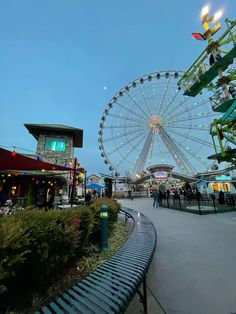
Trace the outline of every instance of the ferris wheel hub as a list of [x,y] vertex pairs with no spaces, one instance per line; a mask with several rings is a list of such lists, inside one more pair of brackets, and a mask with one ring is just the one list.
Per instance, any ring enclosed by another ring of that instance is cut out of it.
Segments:
[[162,115],[156,114],[151,116],[148,119],[147,123],[149,128],[157,131],[159,126],[163,126],[164,122],[164,119],[160,116]]

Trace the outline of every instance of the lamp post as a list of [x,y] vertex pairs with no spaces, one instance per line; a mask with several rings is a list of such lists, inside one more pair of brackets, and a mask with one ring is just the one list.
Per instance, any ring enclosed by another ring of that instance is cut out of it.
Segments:
[[[216,62],[221,59],[221,55],[218,42],[213,40],[213,35],[221,28],[221,24],[219,23],[215,25],[212,27],[209,26],[209,23],[213,23],[217,21],[222,15],[224,10],[220,10],[210,17],[208,17],[208,14],[210,9],[211,8],[207,5],[202,8],[201,14],[202,24],[202,25],[204,29],[204,33],[203,34],[199,33],[192,33],[193,37],[198,40],[207,40],[208,44],[208,48],[207,48],[210,53],[210,65],[212,65]],[[226,83],[222,82],[222,88],[226,99],[230,98],[230,95],[229,90]],[[220,65],[217,69],[219,77],[219,79],[223,79],[224,77],[223,71],[221,66]]]
[[76,172],[77,158],[74,159],[73,175],[72,187],[71,194],[71,200],[70,198],[71,203],[71,207],[73,207],[74,199],[75,184],[76,178]]
[[87,179],[86,176],[87,172],[88,171],[84,170],[84,181],[85,179],[84,186],[84,192],[85,196],[84,194],[85,201],[86,203],[86,189],[87,181],[86,183]]
[[100,246],[100,250],[102,251],[106,251],[108,248],[108,206],[104,204],[100,206],[100,217],[101,231]]
[[114,197],[116,197],[116,177],[114,180]]

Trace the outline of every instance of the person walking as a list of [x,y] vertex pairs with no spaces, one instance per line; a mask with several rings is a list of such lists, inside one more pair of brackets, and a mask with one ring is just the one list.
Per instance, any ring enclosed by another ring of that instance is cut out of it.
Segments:
[[130,190],[129,189],[128,194],[129,199],[133,200],[132,191]]
[[153,192],[153,196],[152,194],[153,198],[153,207],[158,207],[159,205],[158,200],[159,202],[158,198],[159,200],[159,195],[157,190],[156,188]]

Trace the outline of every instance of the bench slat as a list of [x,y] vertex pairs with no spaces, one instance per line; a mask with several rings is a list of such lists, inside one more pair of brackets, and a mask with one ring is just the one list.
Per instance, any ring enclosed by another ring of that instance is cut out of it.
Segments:
[[59,308],[57,304],[53,302],[52,302],[49,304],[49,308],[50,306],[54,311],[55,312],[58,314],[64,314],[64,312],[60,309],[62,308]]
[[[61,297],[60,297],[56,299],[55,303],[61,304],[60,305],[62,308],[64,312],[65,313],[76,314],[76,313],[72,307],[65,302]],[[66,309],[66,313],[65,311]],[[78,314],[78,311],[77,313]]]
[[94,311],[90,310],[87,306],[83,301],[83,299],[79,300],[81,301],[79,302],[73,299],[72,296],[68,294],[68,291],[65,291],[67,292],[62,295],[66,300],[70,302],[70,303],[73,307],[76,312],[74,313],[78,313],[78,309],[79,311],[79,313],[85,313],[83,312],[90,314],[95,313]]
[[120,267],[116,267],[116,269],[110,265],[107,265],[103,266],[98,267],[105,270],[105,271],[107,270],[111,271],[109,272],[114,274],[118,271],[116,270],[119,270],[119,274],[121,277],[129,279],[129,280],[134,282],[135,285],[138,281],[138,279],[133,277],[132,274],[128,274],[124,269]]
[[97,276],[101,276],[102,278],[106,279],[112,283],[112,284],[124,287],[126,289],[133,289],[133,283],[128,281],[128,280],[123,278],[116,274],[117,275],[114,275],[109,272],[100,269],[98,270],[97,270],[95,275]]
[[[108,291],[104,286],[105,285],[101,285],[97,283],[97,280],[93,280],[93,277],[92,279],[90,275],[87,279],[86,277],[84,281],[83,279],[83,283],[84,283],[90,286],[91,283],[95,283],[96,285],[96,290],[100,291],[102,293],[111,299],[111,301],[112,301],[119,305],[120,309],[121,308],[123,307],[123,295],[119,296],[118,296],[111,292],[111,291],[108,287]],[[91,287],[94,289],[94,288],[93,284]],[[79,287],[79,284],[78,285]]]
[[88,298],[84,295],[81,295],[81,292],[77,293],[79,292],[73,291],[72,289],[68,289],[70,290],[67,290],[68,295],[70,295],[74,297],[73,303],[76,308],[80,310],[81,309],[81,305],[85,306],[87,309],[86,308],[87,313],[99,313],[103,314],[107,313],[95,302],[94,303],[94,298]]
[[[131,294],[130,293],[130,291],[133,289],[127,285],[123,284],[122,284],[117,280],[115,283],[114,280],[111,280],[111,275],[110,278],[104,276],[100,276],[100,277],[94,274],[91,274],[91,277],[96,280],[96,279],[99,280],[100,284],[105,288],[115,295],[119,296],[122,298],[126,298],[127,300],[127,293]],[[111,272],[107,272],[107,275],[109,275],[110,273]],[[114,276],[114,274],[111,274],[112,275]],[[118,279],[118,276],[117,277]]]
[[84,289],[84,290],[89,292],[96,296],[101,300],[104,300],[110,308],[111,309],[116,313],[120,310],[119,306],[108,297],[103,293],[102,293],[98,290],[96,290],[88,286],[84,283],[81,282],[79,285],[79,287],[75,286],[74,285],[74,289],[78,289],[79,292],[81,290],[79,289]]

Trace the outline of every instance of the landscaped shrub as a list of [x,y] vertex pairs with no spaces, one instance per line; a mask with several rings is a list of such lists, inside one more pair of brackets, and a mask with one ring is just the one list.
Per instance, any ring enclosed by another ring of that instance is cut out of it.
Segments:
[[0,287],[1,291],[0,304],[4,303],[12,298],[22,298],[29,290],[36,291],[42,289],[47,286],[58,276],[63,272],[70,261],[76,256],[82,255],[82,243],[86,242],[92,230],[93,224],[93,215],[88,208],[82,208],[79,210],[51,211],[45,212],[41,211],[25,212],[2,218],[0,228]]
[[119,205],[115,202],[109,199],[99,199],[93,201],[89,207],[85,206],[64,210],[53,210],[46,212],[40,210],[20,212],[0,219],[0,313],[4,312],[7,306],[14,300],[24,308],[31,303],[29,296],[45,290],[51,283],[56,281],[79,256],[82,256],[84,247],[89,241],[94,240],[99,241],[99,234],[100,226],[99,222],[100,206],[105,203],[109,208],[109,228],[112,228],[114,222],[117,218],[117,214],[119,210]]

